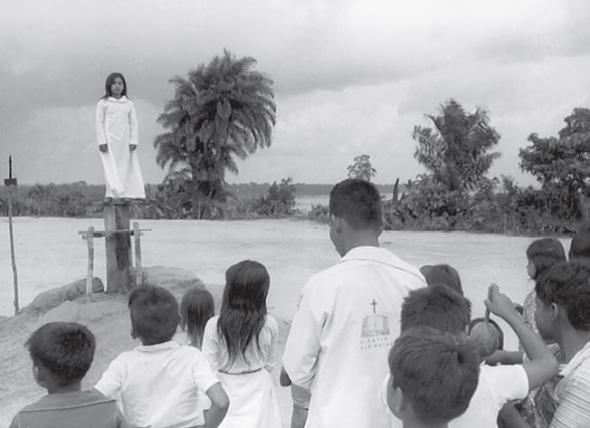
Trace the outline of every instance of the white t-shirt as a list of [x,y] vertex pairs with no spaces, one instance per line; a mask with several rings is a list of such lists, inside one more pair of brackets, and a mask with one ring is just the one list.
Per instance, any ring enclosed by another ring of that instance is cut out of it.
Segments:
[[478,384],[467,410],[460,416],[449,423],[449,428],[497,428],[497,420],[498,414],[504,404],[511,400],[525,398],[529,391],[529,384],[526,372],[522,365],[489,366],[484,364],[480,369]]
[[312,395],[306,428],[384,428],[388,426],[389,418],[379,399],[381,381],[388,373],[387,355],[393,343],[400,333],[400,317],[402,301],[411,290],[427,286],[423,277],[416,268],[403,261],[387,250],[377,247],[365,246],[352,249],[334,266],[313,276],[303,288],[299,308],[294,317],[284,353],[283,364],[293,383],[311,389]]
[[114,359],[95,386],[95,388],[106,396],[119,400],[123,412],[127,421],[130,426],[157,428],[195,426],[203,423],[203,410],[200,393],[205,392],[218,381],[205,357],[196,347],[184,346],[172,341],[159,344],[147,346],[140,346],[131,351],[124,352]]

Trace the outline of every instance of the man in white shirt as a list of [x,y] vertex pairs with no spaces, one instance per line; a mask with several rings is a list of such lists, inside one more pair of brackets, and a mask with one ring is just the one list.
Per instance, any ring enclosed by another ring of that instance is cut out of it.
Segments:
[[349,179],[336,185],[330,193],[330,237],[337,251],[343,257],[338,264],[311,277],[302,290],[298,312],[294,317],[283,357],[284,368],[293,383],[311,389],[311,400],[306,428],[384,428],[388,426],[388,415],[378,399],[381,382],[388,371],[387,354],[400,331],[399,320],[402,299],[412,290],[426,286],[423,276],[418,269],[405,262],[385,249],[379,248],[378,238],[382,230],[381,198],[375,186],[365,180]]

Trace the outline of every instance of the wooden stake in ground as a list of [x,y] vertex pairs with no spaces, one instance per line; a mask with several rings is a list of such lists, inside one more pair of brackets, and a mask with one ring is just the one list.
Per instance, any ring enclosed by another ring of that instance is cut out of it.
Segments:
[[8,211],[9,229],[10,245],[14,290],[14,302],[15,316],[19,311],[18,278],[15,258],[12,219],[12,190],[17,184],[17,179],[12,177],[12,160],[10,155],[9,157],[9,178],[5,179],[4,183],[7,188],[8,194]]

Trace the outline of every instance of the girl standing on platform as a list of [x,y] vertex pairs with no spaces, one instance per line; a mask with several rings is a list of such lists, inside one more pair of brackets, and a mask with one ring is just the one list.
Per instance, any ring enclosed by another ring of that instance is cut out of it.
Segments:
[[144,186],[137,153],[138,137],[138,127],[134,103],[127,98],[127,86],[124,76],[120,73],[111,73],[107,78],[105,84],[105,94],[98,102],[96,112],[96,128],[97,140],[105,175],[106,187],[106,198],[145,199]]
[[246,260],[232,266],[226,272],[226,285],[224,290],[220,315],[210,319],[205,328],[202,351],[216,370],[224,388],[230,397],[230,407],[225,419],[220,427],[261,428],[276,428],[281,426],[278,404],[270,373],[274,366],[278,351],[278,325],[276,319],[267,313],[266,300],[270,282],[269,274],[264,266],[257,262]]

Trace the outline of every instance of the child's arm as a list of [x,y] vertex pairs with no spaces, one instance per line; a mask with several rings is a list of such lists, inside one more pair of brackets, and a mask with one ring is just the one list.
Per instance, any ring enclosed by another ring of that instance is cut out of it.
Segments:
[[268,354],[266,357],[265,365],[265,369],[270,372],[274,369],[279,352],[279,329],[277,320],[271,315],[267,315],[266,323],[267,323],[270,331],[271,341]]
[[499,425],[503,428],[532,428],[528,422],[523,418],[515,407],[512,403],[506,403],[500,411],[498,418],[498,422],[502,422]]
[[497,365],[495,364],[509,365],[522,364],[524,360],[523,359],[524,356],[522,351],[514,351],[498,350],[488,356],[484,357],[484,361],[489,365]]
[[229,398],[219,381],[210,387],[206,392],[207,395],[211,402],[211,407],[203,412],[204,414],[205,421],[203,428],[217,428],[224,418],[229,408]]
[[544,342],[537,334],[524,324],[521,316],[515,311],[513,302],[508,297],[501,293],[497,285],[493,284],[490,286],[492,289],[491,299],[485,301],[485,305],[490,311],[504,319],[511,327],[516,334],[530,360],[522,364],[527,376],[530,390],[537,388],[556,374],[558,370],[558,365],[556,360]]
[[94,387],[97,390],[105,396],[111,398],[118,399],[120,395],[125,369],[124,364],[121,360],[121,356],[114,359],[110,364]]

